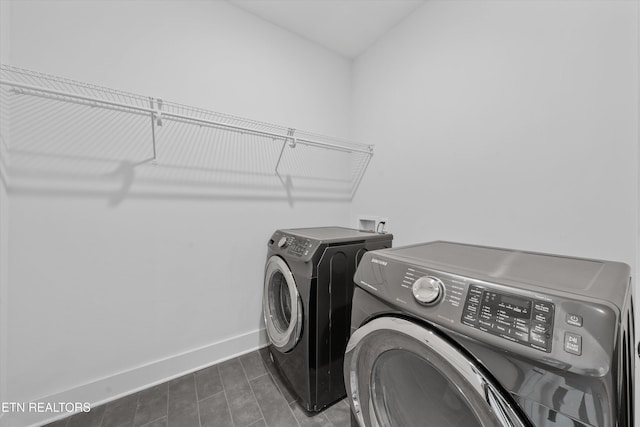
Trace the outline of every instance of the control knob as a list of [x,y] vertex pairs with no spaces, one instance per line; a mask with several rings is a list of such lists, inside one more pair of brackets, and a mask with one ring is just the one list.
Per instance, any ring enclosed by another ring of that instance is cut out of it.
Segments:
[[278,244],[277,244],[279,248],[283,248],[287,246],[288,244],[288,240],[286,236],[279,239]]
[[443,290],[443,285],[440,279],[430,276],[424,276],[417,279],[412,286],[412,292],[415,299],[418,303],[425,305],[429,305],[438,301],[442,294]]

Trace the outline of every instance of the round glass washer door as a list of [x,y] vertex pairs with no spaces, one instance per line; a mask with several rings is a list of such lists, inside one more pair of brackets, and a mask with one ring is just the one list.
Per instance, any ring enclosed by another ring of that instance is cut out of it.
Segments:
[[352,336],[346,350],[344,370],[346,387],[352,411],[361,427],[530,427],[530,423],[511,400],[477,364],[474,360],[465,354],[436,331],[404,319],[389,316],[375,319],[357,330]]
[[267,262],[265,269],[263,308],[267,334],[272,344],[282,352],[288,352],[298,343],[302,329],[302,306],[295,281],[289,268],[282,258],[273,255]]

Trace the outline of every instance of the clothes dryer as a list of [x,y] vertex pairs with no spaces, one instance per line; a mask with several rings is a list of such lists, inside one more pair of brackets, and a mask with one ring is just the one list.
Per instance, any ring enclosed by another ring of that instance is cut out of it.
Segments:
[[491,427],[553,427],[564,426],[633,427],[634,332],[630,266],[621,263],[444,242],[432,243],[376,251],[365,254],[356,272],[352,322],[353,333],[346,349],[344,375],[353,417],[352,426]]
[[344,381],[342,375],[344,353],[350,332],[351,304],[353,293],[353,277],[358,263],[366,251],[391,247],[392,235],[335,227],[277,230],[268,242],[268,253],[265,271],[263,306],[266,329],[270,342],[269,350],[274,363],[304,408],[309,411],[318,411],[345,396]]

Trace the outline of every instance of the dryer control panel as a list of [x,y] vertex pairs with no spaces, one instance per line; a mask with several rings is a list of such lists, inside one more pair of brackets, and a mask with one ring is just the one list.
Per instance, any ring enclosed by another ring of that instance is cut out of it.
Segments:
[[269,246],[277,247],[281,251],[289,255],[299,258],[303,258],[307,259],[312,256],[312,252],[316,250],[318,246],[318,242],[313,241],[309,239],[298,236],[288,235],[283,233],[275,232],[269,242]]
[[308,254],[310,249],[312,245],[310,239],[293,238],[290,243],[288,248],[287,253],[293,255],[300,257]]
[[[423,260],[426,255],[420,252],[422,246],[406,248],[403,256],[398,255],[397,249],[387,249],[367,252],[362,258],[354,277],[355,285],[375,298],[376,305],[355,308],[372,314],[397,312],[436,326],[446,333],[451,332],[454,339],[469,340],[488,348],[498,349],[534,359],[563,370],[590,375],[604,375],[610,367],[614,347],[616,343],[619,311],[607,301],[577,294],[574,289],[555,289],[539,278],[529,280],[529,275],[549,275],[552,267],[558,269],[558,263],[568,262],[564,258],[547,260],[551,266],[538,272],[547,264],[538,265],[532,271],[530,258],[524,259],[523,273],[518,276],[512,273],[520,260],[514,255],[508,257],[508,263],[487,267],[482,271],[477,264],[487,263],[487,253],[471,251],[476,256],[466,259],[471,265],[467,269]],[[627,284],[629,271],[622,264],[611,264]],[[458,244],[453,247],[456,257],[461,256]]]
[[551,352],[553,332],[553,323],[555,307],[553,303],[508,293],[499,292],[476,285],[470,285],[468,291],[461,320],[463,324],[542,351]]

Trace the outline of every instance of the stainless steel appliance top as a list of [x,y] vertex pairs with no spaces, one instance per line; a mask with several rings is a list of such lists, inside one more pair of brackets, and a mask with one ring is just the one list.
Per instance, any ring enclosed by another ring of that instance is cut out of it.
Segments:
[[556,255],[440,241],[382,250],[376,253],[401,261],[409,261],[433,268],[487,280],[515,282],[524,289],[536,290],[542,288],[561,291],[611,302],[621,308],[626,293],[629,288],[628,284],[630,269],[628,265],[618,262],[578,258]]
[[283,229],[282,232],[301,237],[319,241],[323,243],[329,243],[345,241],[377,239],[389,239],[390,235],[380,234],[375,232],[352,229],[348,228],[331,226],[331,227],[304,228],[290,229]]

